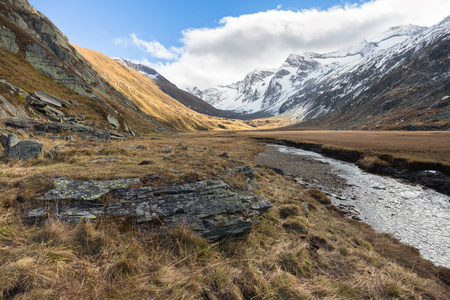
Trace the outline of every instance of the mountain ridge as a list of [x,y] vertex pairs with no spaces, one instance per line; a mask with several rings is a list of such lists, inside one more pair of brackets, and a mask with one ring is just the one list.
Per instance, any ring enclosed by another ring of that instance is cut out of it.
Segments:
[[[381,116],[386,112],[376,111],[377,116],[372,116],[372,112],[363,108],[364,105],[373,107],[371,97],[369,90],[376,96],[390,92],[390,86],[381,86],[377,83],[400,65],[407,64],[416,58],[417,53],[426,48],[438,47],[444,50],[450,25],[447,18],[441,22],[429,28],[412,25],[394,27],[370,39],[350,48],[322,54],[313,53],[291,54],[271,78],[266,78],[267,82],[251,85],[247,79],[225,87],[218,87],[200,91],[194,88],[192,92],[217,107],[231,109],[256,115],[281,115],[295,122],[307,121],[310,126],[329,126],[330,128],[375,129],[376,123],[383,120]],[[448,117],[448,109],[441,111],[435,111],[427,117],[417,116],[420,112],[411,110],[405,118],[411,119],[404,126],[419,123],[433,123],[430,128],[446,129]],[[396,128],[393,117],[401,118],[399,109],[390,102],[395,101],[385,96],[381,107],[390,104],[398,116],[391,115],[385,128]],[[345,108],[354,111],[356,106],[361,110],[365,110],[366,114],[359,114],[359,118],[349,121],[344,121]],[[253,94],[240,92],[235,86],[246,84],[259,89],[260,96],[255,98]],[[442,84],[430,81],[429,89],[434,91],[449,80],[446,70],[437,75]],[[439,63],[448,69],[448,59],[444,57],[437,57],[432,64],[439,70]],[[429,105],[450,93],[446,88],[436,98],[428,100]],[[396,95],[395,103],[406,102],[413,104],[406,98],[402,100]],[[410,90],[414,89],[414,85],[420,86],[423,82],[410,82]],[[426,71],[432,79],[433,68],[427,67]],[[424,73],[424,70],[417,70],[418,74]],[[361,102],[360,98],[367,99],[365,103]],[[368,127],[364,125],[368,122],[373,124]],[[436,45],[430,46],[434,39]],[[340,119],[335,116],[341,114]]]

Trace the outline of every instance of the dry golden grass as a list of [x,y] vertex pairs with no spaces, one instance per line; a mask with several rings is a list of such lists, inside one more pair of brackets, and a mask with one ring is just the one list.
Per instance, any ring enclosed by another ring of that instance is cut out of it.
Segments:
[[[161,178],[147,184],[156,185],[221,177],[229,183],[242,184],[243,179],[238,176],[230,177],[225,175],[225,169],[244,164],[255,166],[253,156],[263,149],[256,141],[230,133],[219,133],[209,136],[198,133],[178,135],[152,136],[121,142],[97,144],[77,141],[59,154],[25,162],[0,160],[0,192],[2,196],[0,219],[0,298],[27,299],[256,299],[375,299],[394,298],[417,299],[447,299],[450,295],[450,289],[435,275],[446,274],[420,258],[417,251],[398,242],[386,235],[377,233],[368,226],[342,217],[313,192],[307,192],[290,179],[263,168],[256,170],[255,179],[262,187],[253,191],[270,200],[274,206],[247,237],[212,243],[192,234],[187,227],[181,226],[172,232],[158,233],[126,228],[110,222],[84,223],[72,225],[53,220],[41,226],[27,226],[20,221],[21,209],[33,204],[31,199],[48,189],[52,177],[63,176],[78,178],[144,177],[149,174],[159,174]],[[65,142],[43,139],[47,149]],[[162,148],[173,146],[174,153],[161,153]],[[141,160],[153,160],[155,164],[139,166]],[[225,151],[231,156],[227,159],[219,156]],[[103,159],[114,156],[114,163]],[[189,149],[183,151],[180,141]]]
[[385,154],[389,154],[395,157],[421,161],[435,162],[443,164],[450,165],[450,132],[444,131],[411,132],[401,131],[277,131],[259,131],[238,133],[239,135],[263,138],[273,138],[281,140],[287,140],[295,142],[318,144],[326,147],[361,151],[368,153]]
[[212,117],[198,113],[188,108],[160,90],[160,88],[155,84],[153,79],[147,76],[129,68],[110,58],[98,52],[73,45],[76,49],[94,68],[100,75],[119,91],[126,96],[143,111],[163,124],[179,130],[204,130],[219,129],[219,123],[232,130],[243,129],[250,129],[250,126],[239,120],[230,120]]

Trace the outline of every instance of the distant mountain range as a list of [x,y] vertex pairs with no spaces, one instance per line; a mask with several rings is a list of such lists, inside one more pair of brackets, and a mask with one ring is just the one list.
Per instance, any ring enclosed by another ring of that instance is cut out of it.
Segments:
[[450,110],[450,51],[450,16],[435,26],[428,28],[411,25],[394,27],[381,34],[348,49],[322,54],[315,53],[291,54],[278,69],[258,69],[248,74],[243,80],[227,86],[222,86],[201,90],[193,88],[190,92],[218,108],[244,113],[249,117],[268,116],[281,114],[293,121],[308,126],[347,129],[369,129],[382,128],[417,129],[424,128],[445,129],[449,128]]
[[[396,27],[348,49],[322,54],[315,53],[291,54],[278,69],[258,69],[248,74],[242,81],[201,91],[195,87],[189,91],[181,90],[152,68],[120,58],[111,59],[98,52],[78,47],[69,43],[67,37],[48,19],[25,0],[0,1],[0,120],[17,117],[57,122],[76,122],[114,132],[115,136],[154,131],[230,129],[246,129],[271,123],[278,125],[290,123],[316,128],[341,129],[430,129],[445,130],[450,128],[450,17],[429,28],[411,25]],[[277,116],[277,119],[246,122],[229,118],[247,119]]]

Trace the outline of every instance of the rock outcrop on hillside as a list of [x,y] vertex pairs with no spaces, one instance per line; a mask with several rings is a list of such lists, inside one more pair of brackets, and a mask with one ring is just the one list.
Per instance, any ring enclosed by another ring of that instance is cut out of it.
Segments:
[[91,87],[95,86],[97,90],[106,93],[107,88],[98,75],[89,65],[85,60],[70,44],[66,36],[47,18],[39,12],[25,0],[7,0],[0,3],[0,9],[2,28],[0,35],[0,47],[7,49],[14,53],[22,52],[26,59],[40,72],[50,77],[56,82],[65,85],[79,94],[91,97],[96,96]]

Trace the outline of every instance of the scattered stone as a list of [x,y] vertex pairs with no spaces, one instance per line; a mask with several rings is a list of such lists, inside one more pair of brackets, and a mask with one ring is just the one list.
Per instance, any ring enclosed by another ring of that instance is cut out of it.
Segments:
[[171,146],[168,147],[161,150],[162,153],[172,153],[173,150]]
[[177,169],[172,167],[169,167],[169,168],[173,173],[178,174],[181,172]]
[[230,158],[229,154],[226,152],[223,153],[219,156],[225,158]]
[[107,156],[109,157],[104,157],[97,159],[92,160],[92,164],[93,163],[101,164],[114,162],[116,159],[116,157],[111,157]]
[[154,164],[154,161],[146,160],[145,160],[141,162],[137,165],[149,165]]
[[[60,178],[55,180],[54,189],[45,195],[42,199],[47,200],[76,200],[80,204],[58,202],[58,206],[42,207],[28,211],[26,221],[32,223],[53,216],[67,222],[78,222],[84,219],[112,218],[140,226],[158,229],[173,228],[180,225],[186,224],[196,232],[212,240],[217,240],[227,237],[241,235],[251,230],[255,218],[266,212],[271,206],[268,200],[252,193],[243,194],[232,191],[229,185],[220,180],[214,181],[201,181],[193,183],[180,185],[167,185],[159,188],[147,187],[133,188],[117,187],[117,185],[132,184],[137,179],[126,179],[120,184],[116,184],[114,180],[106,181],[78,181]],[[98,202],[99,198],[112,190],[113,198],[118,200],[105,203]]]
[[72,141],[74,141],[75,140],[73,136],[69,134],[66,139]]
[[66,146],[55,146],[49,151],[50,155],[54,158],[58,156],[61,152],[63,150],[68,149],[68,147]]
[[120,124],[118,119],[114,116],[110,115],[107,116],[108,123],[114,127],[115,129],[119,129],[120,128]]
[[215,154],[218,152],[214,149],[210,149],[209,151]]
[[142,145],[138,145],[137,147],[136,145],[136,149],[141,150],[147,150],[147,147]]

